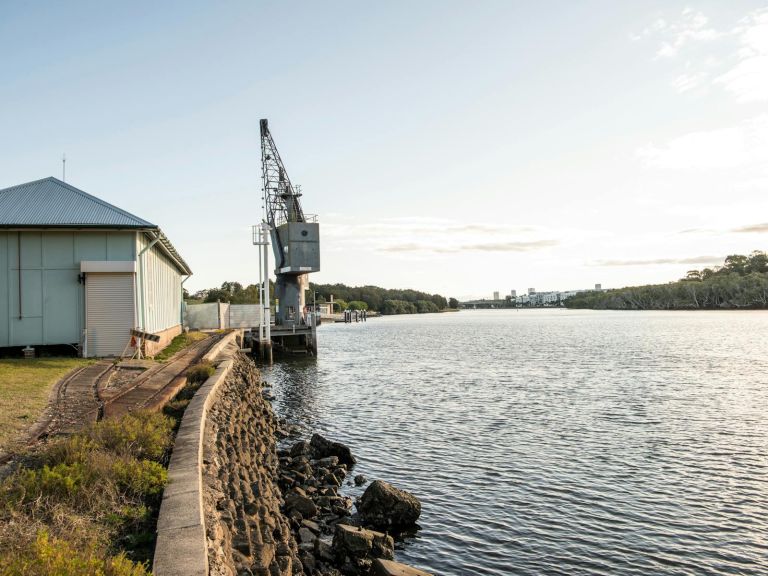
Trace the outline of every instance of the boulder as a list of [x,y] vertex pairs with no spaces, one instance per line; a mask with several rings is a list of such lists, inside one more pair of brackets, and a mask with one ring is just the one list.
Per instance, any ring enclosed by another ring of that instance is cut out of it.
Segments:
[[367,481],[366,477],[361,474],[359,474],[354,477],[354,485],[356,486],[360,486],[364,485]]
[[312,500],[306,496],[294,491],[285,496],[285,507],[288,512],[299,512],[303,518],[310,518],[315,517],[318,513],[318,509]]
[[311,450],[310,445],[307,441],[303,440],[294,444],[291,448],[289,453],[291,457],[295,457],[310,454]]
[[364,522],[377,528],[386,529],[398,529],[411,526],[418,520],[421,510],[421,503],[416,497],[409,493],[399,489],[384,481],[376,480],[369,485],[357,504],[357,508]]
[[311,438],[310,442],[313,458],[318,460],[335,456],[337,457],[339,463],[351,466],[355,464],[356,460],[352,454],[350,448],[341,443],[328,440],[319,434],[315,433]]
[[345,558],[349,558],[355,561],[376,558],[392,559],[394,555],[394,541],[392,537],[383,533],[343,524],[337,524],[334,535],[332,546],[333,553],[339,563],[343,563]]

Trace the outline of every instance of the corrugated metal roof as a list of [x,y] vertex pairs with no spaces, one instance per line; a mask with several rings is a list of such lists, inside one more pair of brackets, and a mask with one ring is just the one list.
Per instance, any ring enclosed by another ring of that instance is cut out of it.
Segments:
[[157,226],[133,215],[53,177],[44,179],[0,190],[0,227],[63,227],[157,228]]

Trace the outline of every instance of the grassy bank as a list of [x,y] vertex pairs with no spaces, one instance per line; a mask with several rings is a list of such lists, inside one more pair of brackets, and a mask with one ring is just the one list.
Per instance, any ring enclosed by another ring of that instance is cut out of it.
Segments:
[[154,357],[155,361],[164,362],[171,358],[176,353],[190,345],[200,341],[208,337],[208,335],[202,332],[192,331],[193,332],[183,333],[175,337],[170,344]]
[[36,359],[4,359],[0,361],[0,448],[4,448],[16,436],[35,422],[47,404],[50,393],[55,383],[73,369],[89,364],[92,361],[76,358],[40,358]]
[[171,449],[174,420],[158,413],[135,412],[118,419],[99,422],[71,437],[54,440],[38,451],[26,455],[23,465],[0,483],[0,576],[82,575],[87,576],[140,576],[148,574],[148,563],[153,551],[156,517],[167,475],[164,465]]

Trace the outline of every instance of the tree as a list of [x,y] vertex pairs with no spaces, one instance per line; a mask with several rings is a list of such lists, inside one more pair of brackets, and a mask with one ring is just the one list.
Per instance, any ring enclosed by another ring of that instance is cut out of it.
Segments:
[[677,282],[668,284],[631,287],[599,293],[579,294],[566,301],[566,306],[573,308],[616,309],[709,309],[732,308],[768,308],[768,257],[764,252],[754,251],[749,257],[738,255],[729,255],[725,260],[724,267],[706,268],[700,271],[693,270],[688,272],[686,277]]
[[747,267],[749,272],[754,273],[764,273],[768,272],[768,254],[762,251],[753,251],[748,258],[748,263]]
[[352,300],[354,301],[349,302],[348,307],[351,310],[368,310],[368,304],[365,302],[357,300]]
[[459,301],[455,298],[451,297],[450,299],[449,297],[448,304],[449,308],[454,309],[458,309],[459,307]]
[[736,273],[740,275],[744,275],[747,270],[747,266],[749,261],[747,257],[742,255],[728,255],[725,260],[724,267],[727,271]]
[[696,270],[691,270],[687,272],[686,277],[682,280],[691,281],[701,281],[702,279],[702,274],[700,271]]

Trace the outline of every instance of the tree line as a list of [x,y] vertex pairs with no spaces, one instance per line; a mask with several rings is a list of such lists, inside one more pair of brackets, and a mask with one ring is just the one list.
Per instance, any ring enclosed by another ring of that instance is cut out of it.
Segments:
[[768,308],[768,255],[762,251],[754,251],[749,256],[739,255],[726,256],[723,266],[688,271],[685,277],[677,281],[664,284],[629,287],[598,292],[594,291],[580,293],[564,301],[567,308],[629,310],[687,310],[710,309],[755,309]]
[[[329,302],[332,295],[338,311],[347,309],[376,311],[385,314],[406,314],[436,312],[449,308],[458,308],[458,301],[454,298],[447,299],[443,296],[410,289],[388,289],[370,285],[355,287],[339,284],[318,284],[310,282],[306,297],[307,303],[311,304],[313,300],[319,304]],[[259,303],[259,284],[245,286],[237,282],[223,282],[221,287],[202,290],[192,294],[184,293],[188,303],[227,302],[234,304]],[[274,296],[274,283],[270,280],[270,294]]]
[[384,314],[401,314],[435,312],[448,308],[448,301],[444,296],[437,294],[432,294],[410,289],[387,289],[370,285],[353,287],[342,284],[320,284],[310,283],[308,295],[309,300],[315,295],[318,303],[330,301],[331,294],[336,302],[341,301],[342,305],[348,303],[364,303],[368,310],[378,311]]

